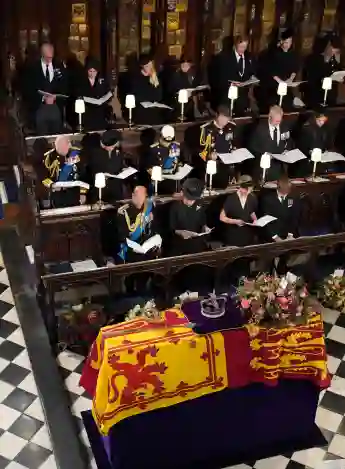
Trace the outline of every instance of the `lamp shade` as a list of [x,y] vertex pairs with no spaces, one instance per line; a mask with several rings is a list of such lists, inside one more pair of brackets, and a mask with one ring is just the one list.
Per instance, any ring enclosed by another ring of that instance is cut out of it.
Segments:
[[212,160],[208,160],[207,163],[206,169],[206,173],[209,175],[215,175],[217,172],[217,166],[216,161]]
[[322,157],[322,150],[319,148],[314,148],[311,152],[311,161],[314,161],[312,162],[317,163],[321,161]]
[[101,189],[105,187],[106,186],[106,182],[105,175],[104,173],[96,173],[95,176],[95,184],[94,184],[96,188]]
[[154,181],[162,181],[162,168],[159,166],[153,166],[151,175],[151,179]]
[[127,95],[126,94],[125,103],[125,107],[128,109],[134,109],[136,106],[135,96],[131,94]]
[[322,89],[325,90],[331,90],[332,88],[332,81],[331,77],[325,77],[323,80],[322,85]]
[[228,94],[228,98],[231,100],[236,100],[238,97],[238,87],[234,85],[232,85],[229,87]]
[[286,96],[287,94],[287,83],[283,82],[280,82],[278,85],[277,94],[280,96]]
[[80,99],[76,99],[75,104],[75,113],[80,114],[86,113],[85,112],[85,104],[84,100],[79,98]]
[[178,101],[180,104],[184,104],[188,103],[188,91],[185,89],[180,89],[178,93]]
[[269,169],[271,165],[271,157],[269,153],[264,153],[261,157],[260,163],[260,167],[263,169]]

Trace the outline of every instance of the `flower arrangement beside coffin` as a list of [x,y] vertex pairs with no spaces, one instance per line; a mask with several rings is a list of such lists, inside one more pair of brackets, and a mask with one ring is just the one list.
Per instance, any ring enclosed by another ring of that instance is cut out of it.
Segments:
[[139,317],[143,317],[149,319],[158,319],[162,316],[160,312],[157,308],[154,300],[149,300],[143,307],[139,304],[135,306],[130,310],[128,312],[126,315],[125,320],[128,321],[135,318]]
[[341,312],[345,312],[345,277],[343,276],[337,275],[337,271],[330,276],[326,277],[317,292],[317,297],[323,306],[340,311]]
[[240,284],[237,291],[237,296],[240,307],[244,313],[249,323],[255,325],[268,325],[281,326],[301,324],[306,322],[309,310],[309,297],[307,289],[303,281],[292,274],[282,277],[278,277],[266,274],[260,274],[254,280],[244,279]]

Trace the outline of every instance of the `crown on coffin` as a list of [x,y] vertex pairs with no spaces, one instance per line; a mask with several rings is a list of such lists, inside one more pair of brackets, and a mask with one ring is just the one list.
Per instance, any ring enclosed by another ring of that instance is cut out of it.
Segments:
[[204,317],[211,318],[218,318],[224,315],[227,301],[227,297],[222,295],[218,296],[213,293],[207,296],[206,298],[201,301],[201,313]]

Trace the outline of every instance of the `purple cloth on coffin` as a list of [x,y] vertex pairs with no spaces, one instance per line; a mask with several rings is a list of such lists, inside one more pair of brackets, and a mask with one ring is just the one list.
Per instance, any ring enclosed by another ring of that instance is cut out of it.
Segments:
[[[109,437],[100,437],[90,412],[83,413],[83,418],[99,469],[171,469],[217,469],[248,461],[255,460],[327,444],[314,422],[318,399],[319,389],[311,383],[303,380],[281,380],[276,387],[255,384],[237,389],[228,389],[177,405],[152,411],[125,419],[112,427]],[[104,444],[111,448],[110,464]]]
[[244,318],[242,312],[235,302],[234,297],[235,290],[228,295],[226,306],[226,310],[224,315],[218,318],[208,318],[202,315],[201,310],[201,305],[200,301],[192,301],[184,303],[182,307],[183,312],[191,323],[195,323],[194,331],[199,334],[205,334],[214,332],[243,326],[244,322]]

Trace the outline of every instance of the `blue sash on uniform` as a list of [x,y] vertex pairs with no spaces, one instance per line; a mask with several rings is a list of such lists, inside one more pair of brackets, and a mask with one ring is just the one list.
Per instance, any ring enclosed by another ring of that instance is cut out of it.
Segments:
[[[131,232],[128,236],[128,239],[135,242],[141,237],[144,232],[147,225],[150,221],[150,214],[152,213],[153,205],[152,201],[148,200],[146,209],[145,210],[143,214],[142,220],[143,221],[137,225],[139,226],[136,226],[135,230]],[[125,242],[120,245],[120,251],[118,254],[120,258],[124,261],[126,260],[127,250],[128,252],[128,246]]]
[[65,163],[60,170],[58,178],[58,182],[67,182],[69,179],[73,171],[73,168],[74,164],[69,164]]

